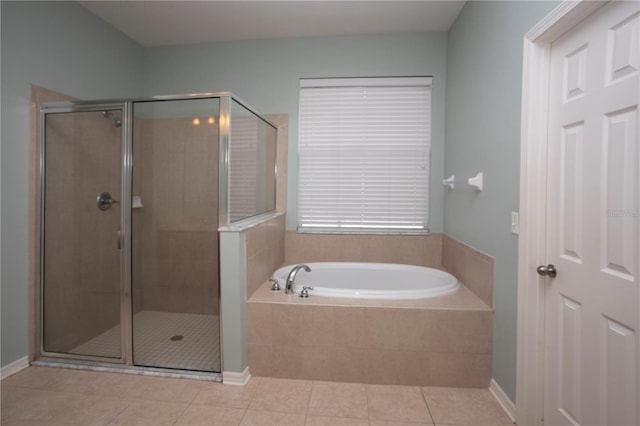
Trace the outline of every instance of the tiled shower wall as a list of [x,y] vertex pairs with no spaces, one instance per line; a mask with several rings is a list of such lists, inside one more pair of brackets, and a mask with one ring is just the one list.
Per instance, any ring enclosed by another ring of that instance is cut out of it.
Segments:
[[[218,126],[194,126],[190,118],[182,119],[141,120],[135,135],[141,143],[134,145],[134,157],[139,158],[139,175],[134,175],[134,195],[142,194],[144,208],[133,210],[134,225],[133,236],[141,242],[133,247],[134,309],[157,310],[175,312],[218,314],[218,221],[217,216]],[[247,229],[247,295],[270,276],[272,272],[283,264],[285,215]],[[278,127],[277,142],[277,211],[284,213],[286,209],[288,114],[271,114],[264,117]],[[141,285],[135,284],[136,276]]]
[[141,309],[159,311],[217,315],[219,290],[218,275],[218,206],[217,202],[218,180],[218,126],[204,123],[197,126],[192,123],[192,118],[177,118],[173,119],[135,119],[134,157],[133,196],[140,196],[144,207],[132,209],[133,255],[133,304],[136,311]]
[[119,227],[119,209],[98,210],[95,203],[96,195],[102,191],[110,191],[116,199],[120,199],[120,129],[114,126],[112,120],[105,120],[99,111],[68,114],[57,114],[47,119],[45,234],[44,267],[46,271],[44,321],[47,326],[43,331],[46,350],[64,352],[92,337],[118,324],[120,319],[119,252],[116,242],[116,233]]

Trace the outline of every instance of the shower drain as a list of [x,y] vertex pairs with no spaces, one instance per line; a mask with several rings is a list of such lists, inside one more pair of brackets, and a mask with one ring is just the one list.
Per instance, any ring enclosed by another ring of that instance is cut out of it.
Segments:
[[184,337],[181,335],[176,335],[172,337],[169,339],[172,341],[179,341],[183,339]]

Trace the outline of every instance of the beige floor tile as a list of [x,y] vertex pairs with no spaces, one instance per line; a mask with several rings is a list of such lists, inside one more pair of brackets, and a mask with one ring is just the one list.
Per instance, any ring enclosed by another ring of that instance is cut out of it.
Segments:
[[51,388],[53,390],[91,395],[97,395],[128,399],[140,398],[147,389],[157,383],[161,383],[166,378],[153,377],[131,374],[118,373],[98,372],[82,370],[73,370],[69,369],[67,373],[58,380]]
[[155,380],[144,383],[139,398],[144,399],[160,401],[183,402],[192,402],[199,393],[204,390],[209,389],[208,383],[203,381],[185,379],[163,378],[154,378]]
[[[11,420],[6,420],[3,418],[1,422],[1,426],[59,426],[57,425],[53,425],[50,421],[38,420],[21,420],[17,421]],[[64,425],[58,425],[61,426],[66,426]]]
[[431,387],[422,387],[430,411],[436,424],[455,425],[509,425],[513,423],[487,389],[455,388]]
[[360,418],[368,419],[368,411],[366,385],[349,383],[314,382],[309,403],[308,415],[337,417]]
[[54,368],[35,366],[31,366],[1,381],[1,385],[3,389],[6,387],[19,387],[35,389],[49,389],[55,386],[62,378],[66,371],[65,369]]
[[282,379],[260,378],[254,378],[256,386],[255,393],[249,406],[250,410],[263,410],[267,411],[285,413],[306,414],[308,408],[312,387],[312,381]]
[[242,409],[248,408],[256,389],[255,379],[252,379],[250,383],[244,386],[238,386],[224,385],[220,383],[208,383],[197,395],[192,402],[192,404],[201,404]]
[[305,425],[305,416],[302,414],[284,413],[278,412],[273,412],[258,410],[247,410],[240,424],[242,426],[301,426]]
[[429,423],[432,421],[426,404],[422,395],[419,387],[399,386],[368,385],[367,388],[369,415],[370,420],[380,420],[396,422],[424,422]]
[[[59,376],[57,381],[50,387],[52,390],[92,395],[118,396],[122,395],[119,391],[121,387],[119,384],[125,380],[129,385],[131,382],[129,378],[125,378],[123,374],[119,374],[81,370],[75,370],[69,369]],[[127,397],[132,395],[127,391]],[[118,388],[114,390],[114,385]]]
[[110,397],[90,395],[68,394],[69,398],[66,403],[59,406],[51,411],[52,418],[51,425],[77,425],[81,426],[90,425],[108,425],[132,403],[128,400]]
[[115,425],[130,426],[134,425],[139,426],[143,426],[147,425],[152,426],[173,425],[182,414],[187,407],[186,403],[163,402],[157,401],[135,400],[122,412],[118,415],[114,421],[110,424]]
[[7,387],[2,390],[2,408],[1,413],[2,425],[11,424],[37,424],[62,425],[106,425],[129,405],[129,401],[121,399],[56,391]]
[[[5,386],[3,381],[0,414],[2,425],[9,424],[32,423],[45,423],[51,420],[51,415],[50,411],[51,405],[56,403],[60,397],[49,391]],[[48,401],[53,398],[53,401]]]
[[368,419],[358,418],[336,417],[326,416],[321,416],[307,415],[305,426],[369,426],[369,422]]
[[42,367],[31,367],[2,381],[1,408],[2,426],[19,426],[126,425],[160,425],[164,424],[189,425],[304,425],[339,425],[406,426],[429,425],[434,421],[439,425],[510,425],[511,421],[487,389],[367,385],[348,383],[320,382],[254,377],[247,386],[239,387],[210,382]]
[[175,425],[178,426],[213,426],[211,425],[235,426],[239,425],[245,413],[245,409],[226,408],[209,405],[195,404],[191,404],[178,419]]

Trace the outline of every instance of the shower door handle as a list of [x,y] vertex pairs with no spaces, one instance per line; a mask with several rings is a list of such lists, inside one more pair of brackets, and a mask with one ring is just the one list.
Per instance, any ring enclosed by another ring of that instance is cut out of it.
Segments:
[[122,233],[120,229],[118,229],[116,234],[117,236],[117,247],[119,250],[122,249],[123,244],[122,243]]
[[112,204],[120,202],[112,198],[111,194],[108,192],[102,192],[98,194],[96,201],[97,206],[99,210],[104,211],[110,208]]

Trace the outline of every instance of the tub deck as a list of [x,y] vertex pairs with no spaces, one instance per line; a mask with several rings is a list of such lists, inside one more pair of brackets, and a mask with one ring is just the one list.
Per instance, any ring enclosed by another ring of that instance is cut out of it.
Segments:
[[463,284],[455,293],[431,298],[406,300],[354,299],[314,296],[312,291],[308,299],[300,298],[298,294],[286,295],[283,290],[276,292],[270,291],[270,282],[264,282],[247,301],[247,328],[248,358],[251,374],[256,376],[378,384],[488,388],[492,376],[493,310]]
[[[295,305],[340,306],[394,307],[401,308],[463,309],[482,310],[492,311],[492,309],[462,283],[457,291],[448,295],[418,299],[404,299],[394,300],[326,297],[313,295],[313,290],[309,291],[309,298],[300,298],[299,293],[286,295],[284,290],[276,291],[271,291],[271,283],[267,281],[258,288],[249,299],[248,303],[277,303]],[[303,275],[299,282],[304,283]]]

